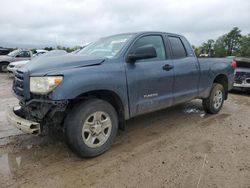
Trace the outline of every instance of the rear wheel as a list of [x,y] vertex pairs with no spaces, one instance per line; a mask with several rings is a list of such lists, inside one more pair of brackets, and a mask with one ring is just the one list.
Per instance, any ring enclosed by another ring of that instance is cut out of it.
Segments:
[[118,127],[118,119],[116,111],[112,105],[105,101],[98,99],[92,99],[85,102],[80,105],[72,110],[72,111],[66,119],[65,124],[67,141],[71,149],[72,149],[82,157],[93,157],[99,155],[103,153],[110,148],[112,144],[117,133]]
[[214,83],[212,87],[212,89],[208,98],[204,99],[203,100],[203,107],[206,112],[211,114],[215,114],[219,112],[223,105],[225,97],[225,92],[224,88],[221,84],[215,83]]
[[7,71],[8,63],[1,63],[0,66],[0,72],[7,72],[8,70]]

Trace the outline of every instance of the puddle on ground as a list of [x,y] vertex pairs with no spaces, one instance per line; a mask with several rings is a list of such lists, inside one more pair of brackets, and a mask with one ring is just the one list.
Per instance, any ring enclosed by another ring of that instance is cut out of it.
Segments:
[[[10,145],[6,146],[11,149],[4,150],[6,153],[0,154],[0,182],[4,182],[4,185],[8,185],[8,181],[10,183],[23,176],[26,174],[31,173],[31,171],[36,171],[50,165],[62,160],[66,160],[68,161],[78,159],[75,154],[68,149],[65,143],[59,142],[51,144],[44,143],[39,145],[33,144],[24,144],[20,143],[17,148]],[[1,188],[1,183],[0,186]]]
[[194,103],[187,103],[184,107],[183,112],[186,114],[198,114],[201,116],[199,117],[204,117],[206,114],[204,110],[203,109],[200,104]]
[[12,175],[11,174],[9,165],[8,154],[2,154],[4,155],[0,155],[0,177]]

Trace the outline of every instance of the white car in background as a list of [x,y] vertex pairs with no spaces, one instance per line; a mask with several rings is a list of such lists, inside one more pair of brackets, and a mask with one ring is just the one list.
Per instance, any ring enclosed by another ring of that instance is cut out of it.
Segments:
[[[68,52],[64,51],[65,50],[54,50],[50,51],[44,50],[37,50],[36,50],[34,55],[33,53],[32,59],[42,56],[44,57],[47,56],[45,57],[60,55]],[[10,76],[12,76],[17,72],[15,71],[21,68],[27,64],[27,63],[31,61],[29,60],[22,60],[24,61],[13,62],[8,65],[7,69],[10,74]]]
[[48,52],[47,50],[35,50],[33,56],[34,57],[35,57]]
[[[17,69],[19,69],[29,62],[31,60],[24,60],[22,61],[18,61],[10,63],[9,64],[7,68],[7,69],[10,74],[14,74],[15,73]],[[40,55],[49,52],[46,50],[35,50],[34,54],[32,55],[32,59]]]
[[22,67],[28,62],[31,60],[22,60],[24,61],[19,61],[10,63],[7,68],[7,69],[10,74],[10,76],[13,74],[15,74],[16,70],[21,68]]

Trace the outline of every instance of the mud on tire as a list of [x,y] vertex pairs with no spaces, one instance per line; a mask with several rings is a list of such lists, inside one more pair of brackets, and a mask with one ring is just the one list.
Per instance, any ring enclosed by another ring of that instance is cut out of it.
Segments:
[[7,72],[7,68],[8,64],[7,62],[2,62],[4,63],[0,63],[0,71],[1,73],[6,72]]
[[97,99],[91,99],[84,102],[78,106],[74,108],[66,118],[65,123],[65,132],[68,145],[71,149],[82,157],[94,157],[99,155],[103,153],[108,150],[111,146],[114,140],[118,130],[118,119],[116,111],[112,105],[107,102],[103,100]]
[[225,97],[225,92],[224,88],[221,84],[217,83],[214,83],[211,90],[209,97],[205,99],[203,99],[203,107],[205,111],[206,112],[210,114],[214,114],[218,113],[221,109],[223,105]]

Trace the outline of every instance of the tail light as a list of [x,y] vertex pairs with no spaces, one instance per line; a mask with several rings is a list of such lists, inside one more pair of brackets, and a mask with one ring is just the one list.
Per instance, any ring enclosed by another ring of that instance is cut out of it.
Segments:
[[233,59],[231,62],[231,66],[234,70],[235,69],[237,68],[237,64],[236,60]]

